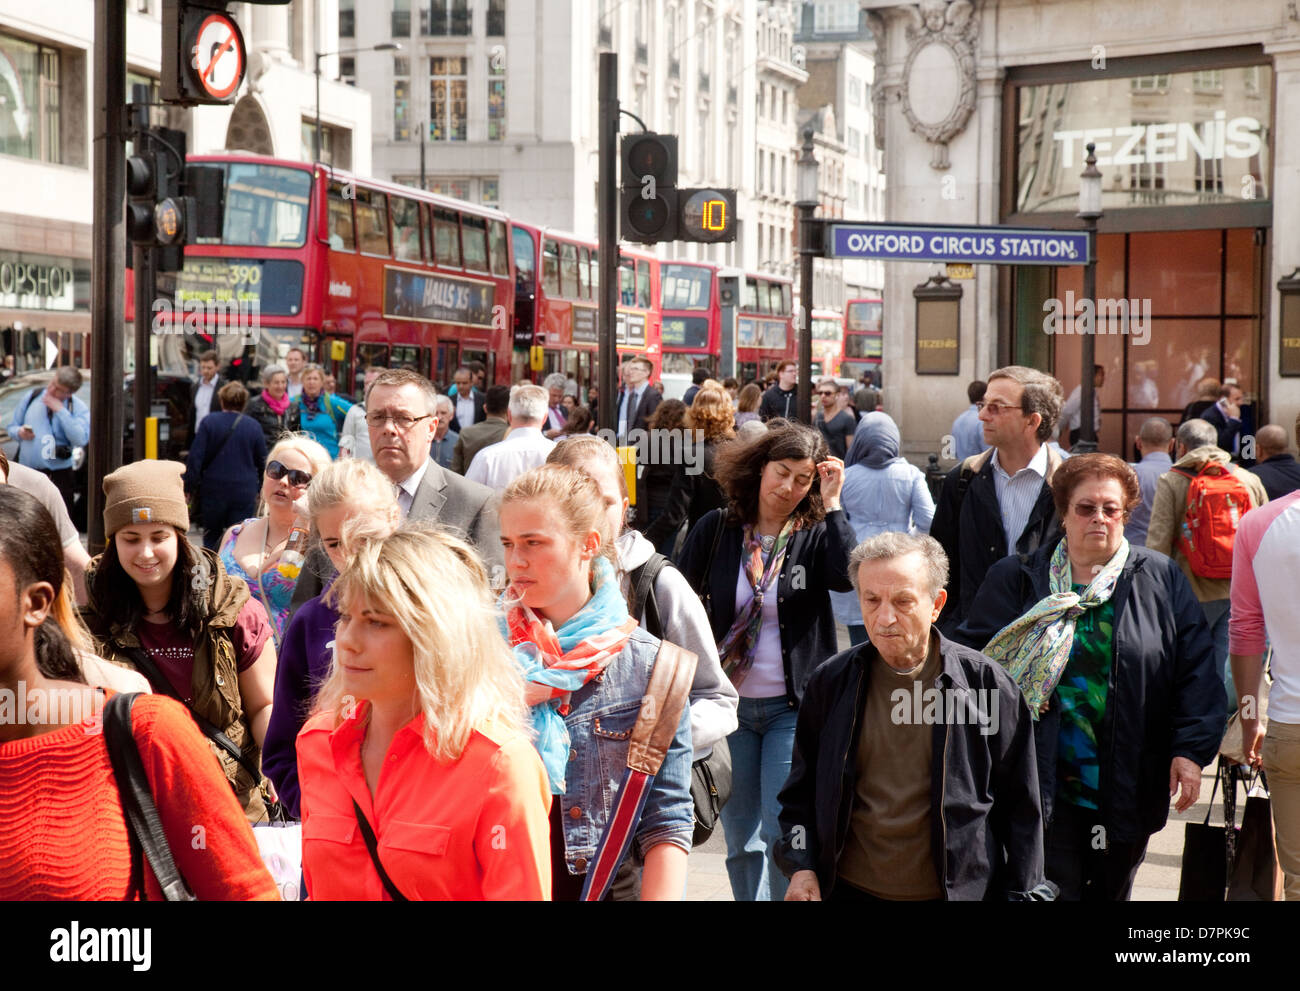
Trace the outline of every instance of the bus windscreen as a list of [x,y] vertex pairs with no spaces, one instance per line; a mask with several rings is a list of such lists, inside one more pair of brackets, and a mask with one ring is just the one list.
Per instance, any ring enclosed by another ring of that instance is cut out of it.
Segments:
[[710,306],[712,271],[701,267],[677,264],[664,264],[661,269],[661,307],[665,310],[707,310]]
[[306,170],[250,163],[225,163],[220,166],[226,172],[223,235],[220,240],[200,239],[199,243],[219,243],[238,246],[300,247],[305,244],[308,223],[312,176]]
[[849,304],[847,312],[847,330],[854,332],[881,333],[882,328],[882,317],[883,303],[879,301],[863,301]]

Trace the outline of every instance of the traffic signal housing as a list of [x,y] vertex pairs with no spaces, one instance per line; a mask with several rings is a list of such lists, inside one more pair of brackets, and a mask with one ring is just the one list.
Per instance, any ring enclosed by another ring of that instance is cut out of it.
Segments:
[[622,239],[647,244],[675,240],[677,235],[677,136],[644,132],[625,136],[622,141],[622,183],[620,229]]

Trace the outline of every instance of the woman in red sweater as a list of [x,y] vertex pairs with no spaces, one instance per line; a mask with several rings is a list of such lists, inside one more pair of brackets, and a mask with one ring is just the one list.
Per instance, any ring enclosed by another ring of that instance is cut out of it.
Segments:
[[546,772],[527,732],[523,682],[501,632],[483,565],[472,547],[452,536],[401,529],[384,540],[363,545],[332,587],[339,612],[333,667],[318,696],[316,713],[297,736],[297,751],[303,825],[303,864],[309,897],[319,900],[546,900],[550,898],[549,819],[550,794]]
[[[135,859],[99,717],[107,696],[83,683],[71,646],[50,613],[65,579],[60,538],[53,520],[36,499],[7,485],[0,488],[0,628],[0,900],[85,900],[162,899],[158,884],[140,854]],[[184,706],[160,695],[141,695],[133,709],[134,734],[173,858],[189,887],[200,900],[278,899],[278,892],[259,855],[250,827],[209,748]]]

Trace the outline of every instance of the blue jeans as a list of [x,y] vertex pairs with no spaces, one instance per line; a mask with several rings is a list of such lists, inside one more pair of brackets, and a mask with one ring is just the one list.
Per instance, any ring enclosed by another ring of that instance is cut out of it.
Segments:
[[1215,661],[1224,684],[1228,700],[1228,714],[1237,709],[1235,689],[1229,658],[1229,642],[1230,598],[1200,603],[1214,643]]
[[728,852],[726,864],[735,901],[782,901],[789,883],[775,862],[773,852],[780,835],[777,796],[789,775],[798,710],[790,706],[785,696],[757,699],[740,697],[738,715],[739,728],[728,737],[732,761],[732,794],[721,815]]

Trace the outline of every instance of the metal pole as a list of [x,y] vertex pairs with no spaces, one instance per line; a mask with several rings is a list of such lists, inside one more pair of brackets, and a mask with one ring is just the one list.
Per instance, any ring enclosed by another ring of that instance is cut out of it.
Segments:
[[[134,290],[134,362],[135,366],[133,400],[133,462],[145,459],[145,426],[151,414],[152,384],[150,346],[152,315],[152,301],[155,295],[156,252],[152,246],[136,245],[133,250]],[[164,161],[163,156],[157,156],[160,166]]]
[[802,319],[799,334],[797,405],[797,420],[812,424],[812,394],[811,371],[812,360],[811,329],[813,302],[813,276],[815,251],[811,248],[816,202],[799,203],[800,223],[800,287]]
[[313,136],[313,162],[320,162],[320,143],[321,118],[320,113],[321,53],[317,52],[315,56],[315,118]]
[[427,123],[420,124],[420,146],[419,151],[420,173],[420,188],[423,190],[427,189],[426,170],[425,143],[425,131],[427,127]]
[[611,434],[617,429],[617,390],[615,334],[618,285],[618,235],[617,140],[619,125],[619,106],[617,92],[617,54],[602,51],[599,62],[599,134],[598,145],[599,179],[598,227],[599,240],[600,296],[598,303],[599,337],[597,368],[598,396],[598,428]]
[[[1072,454],[1093,453],[1098,449],[1094,417],[1095,389],[1094,373],[1095,357],[1095,335],[1097,331],[1095,291],[1096,287],[1096,242],[1097,220],[1091,217],[1087,220],[1088,240],[1088,262],[1085,267],[1083,289],[1084,298],[1092,308],[1092,315],[1085,333],[1081,334],[1081,358],[1080,431],[1078,441],[1072,448]],[[1076,316],[1076,329],[1080,320]]]
[[97,0],[95,7],[94,84],[92,303],[91,362],[91,429],[88,450],[88,548],[92,556],[102,550],[105,542],[102,515],[102,479],[122,464],[123,412],[122,391],[125,257],[125,171],[126,13],[124,0]]

